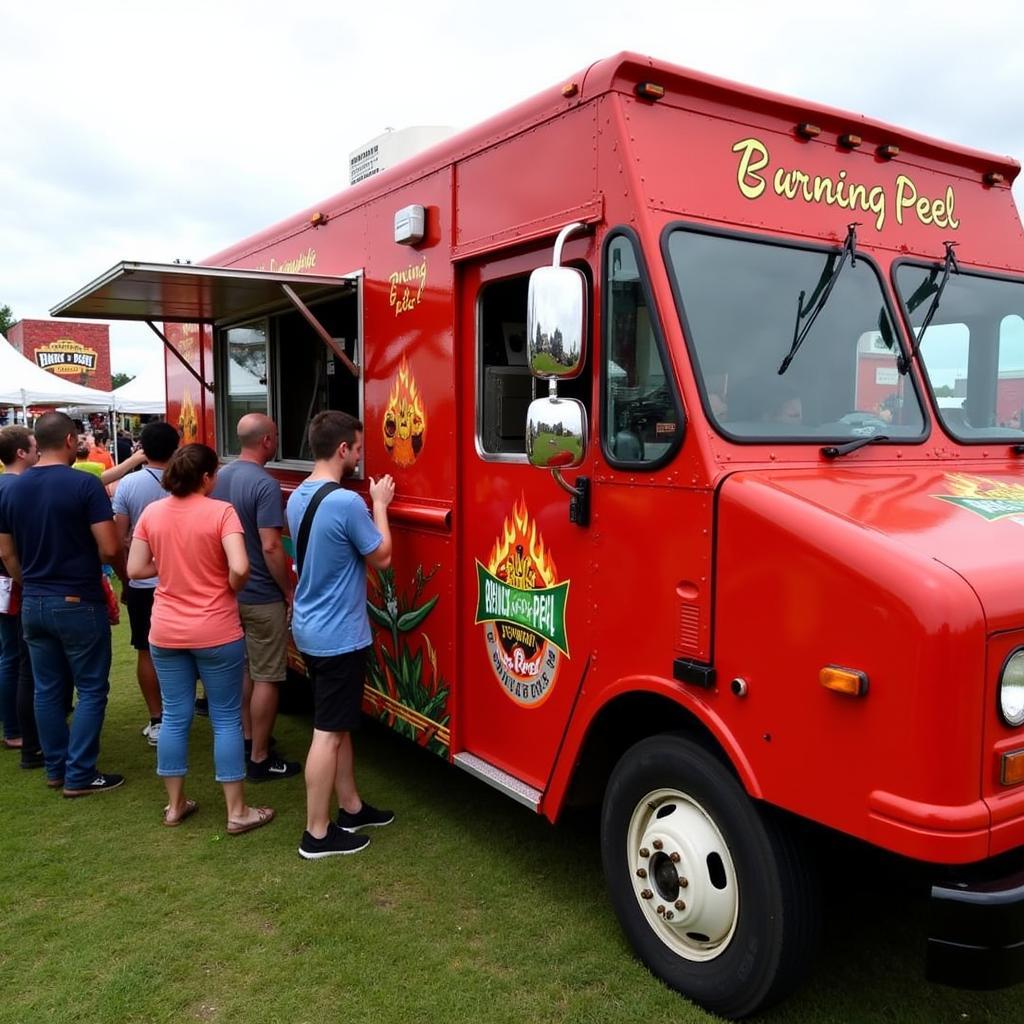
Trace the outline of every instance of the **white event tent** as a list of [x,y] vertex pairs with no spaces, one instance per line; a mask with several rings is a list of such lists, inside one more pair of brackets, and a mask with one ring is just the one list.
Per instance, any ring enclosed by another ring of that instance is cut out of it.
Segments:
[[19,406],[27,415],[27,408],[32,405],[90,407],[109,409],[113,406],[112,393],[82,386],[62,379],[41,368],[15,350],[4,337],[0,334],[0,406]]
[[162,362],[143,371],[130,381],[112,392],[116,412],[149,415],[166,415],[166,392],[165,369]]

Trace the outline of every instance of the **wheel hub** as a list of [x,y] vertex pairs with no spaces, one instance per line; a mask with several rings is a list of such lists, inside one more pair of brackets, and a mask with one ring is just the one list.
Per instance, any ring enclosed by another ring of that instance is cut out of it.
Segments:
[[631,818],[627,842],[628,860],[636,898],[652,930],[678,955],[694,961],[712,960],[724,950],[735,931],[739,906],[739,896],[732,857],[722,835],[706,811],[695,800],[676,790],[658,790],[647,795],[637,806]]

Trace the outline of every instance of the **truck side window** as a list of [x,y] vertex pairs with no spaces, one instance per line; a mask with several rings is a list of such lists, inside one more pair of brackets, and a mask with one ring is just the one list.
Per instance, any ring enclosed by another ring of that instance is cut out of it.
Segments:
[[527,365],[526,325],[528,274],[487,284],[481,289],[478,300],[477,353],[478,374],[477,435],[480,451],[486,455],[515,455],[525,459],[525,429],[528,405],[535,395],[534,380]]
[[220,377],[227,382],[223,408],[225,428],[222,432],[221,448],[224,454],[237,455],[240,450],[234,427],[242,416],[251,412],[268,413],[268,395],[267,320],[261,320],[252,324],[230,328],[224,332],[224,358],[227,370]]
[[[527,362],[527,311],[529,274],[525,274],[486,284],[479,292],[477,318],[477,445],[482,455],[500,461],[525,461],[525,432],[528,407],[533,398],[547,395],[547,384],[531,376]],[[586,361],[579,377],[559,382],[558,391],[561,396],[581,400],[589,414],[591,403],[593,363],[590,353],[593,347],[588,344]],[[579,263],[578,267],[590,281],[589,266]]]
[[658,345],[634,245],[629,236],[620,234],[613,237],[607,244],[605,258],[605,330],[603,387],[604,391],[603,444],[606,455],[612,463],[656,463],[667,457],[681,436],[683,424],[674,395],[670,373]]

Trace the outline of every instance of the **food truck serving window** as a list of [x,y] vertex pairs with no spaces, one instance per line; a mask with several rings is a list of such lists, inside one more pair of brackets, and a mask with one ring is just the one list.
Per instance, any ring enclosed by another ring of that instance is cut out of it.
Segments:
[[[788,245],[758,239],[673,227],[666,234],[665,250],[707,414],[720,432],[736,441],[838,441],[879,434],[900,442],[924,438],[925,418],[911,376],[899,374],[900,344],[875,265],[860,253],[840,266],[840,250]],[[794,341],[804,332],[803,341],[793,354]]]
[[[348,371],[299,312],[290,308],[260,320],[220,330],[218,341],[219,379],[227,383],[219,391],[220,428],[218,432],[222,455],[237,455],[240,449],[235,429],[239,418],[247,412],[265,412],[279,424],[279,462],[311,462],[312,455],[308,445],[307,428],[312,416],[326,408],[343,410],[361,418],[361,382]],[[317,319],[356,362],[356,338],[359,330],[358,295],[355,290],[344,296],[309,305]]]
[[[902,263],[895,268],[895,282],[914,332],[920,339],[920,356],[942,423],[956,439],[967,442],[1001,439],[1013,442],[1023,441],[1021,416],[1024,411],[1024,282],[961,271],[949,275],[936,303],[936,295],[944,275],[942,262],[930,265]],[[919,333],[933,304],[936,308],[922,338]]]

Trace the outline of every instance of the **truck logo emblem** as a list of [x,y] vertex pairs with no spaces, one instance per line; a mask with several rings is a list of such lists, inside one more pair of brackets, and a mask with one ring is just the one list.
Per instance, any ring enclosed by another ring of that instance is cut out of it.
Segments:
[[949,473],[944,476],[953,494],[932,495],[937,499],[948,502],[975,513],[988,521],[992,521],[1008,517],[1024,515],[1024,484],[1006,483],[962,473]]
[[385,447],[397,466],[405,468],[413,465],[423,448],[426,430],[426,414],[415,382],[404,354],[392,387],[382,426]]
[[523,706],[537,707],[550,695],[563,656],[569,658],[565,621],[569,581],[558,582],[555,564],[522,499],[514,504],[511,515],[505,519],[502,532],[492,549],[486,566],[476,560],[478,595],[475,623],[484,626],[484,636],[492,669],[508,696]]

